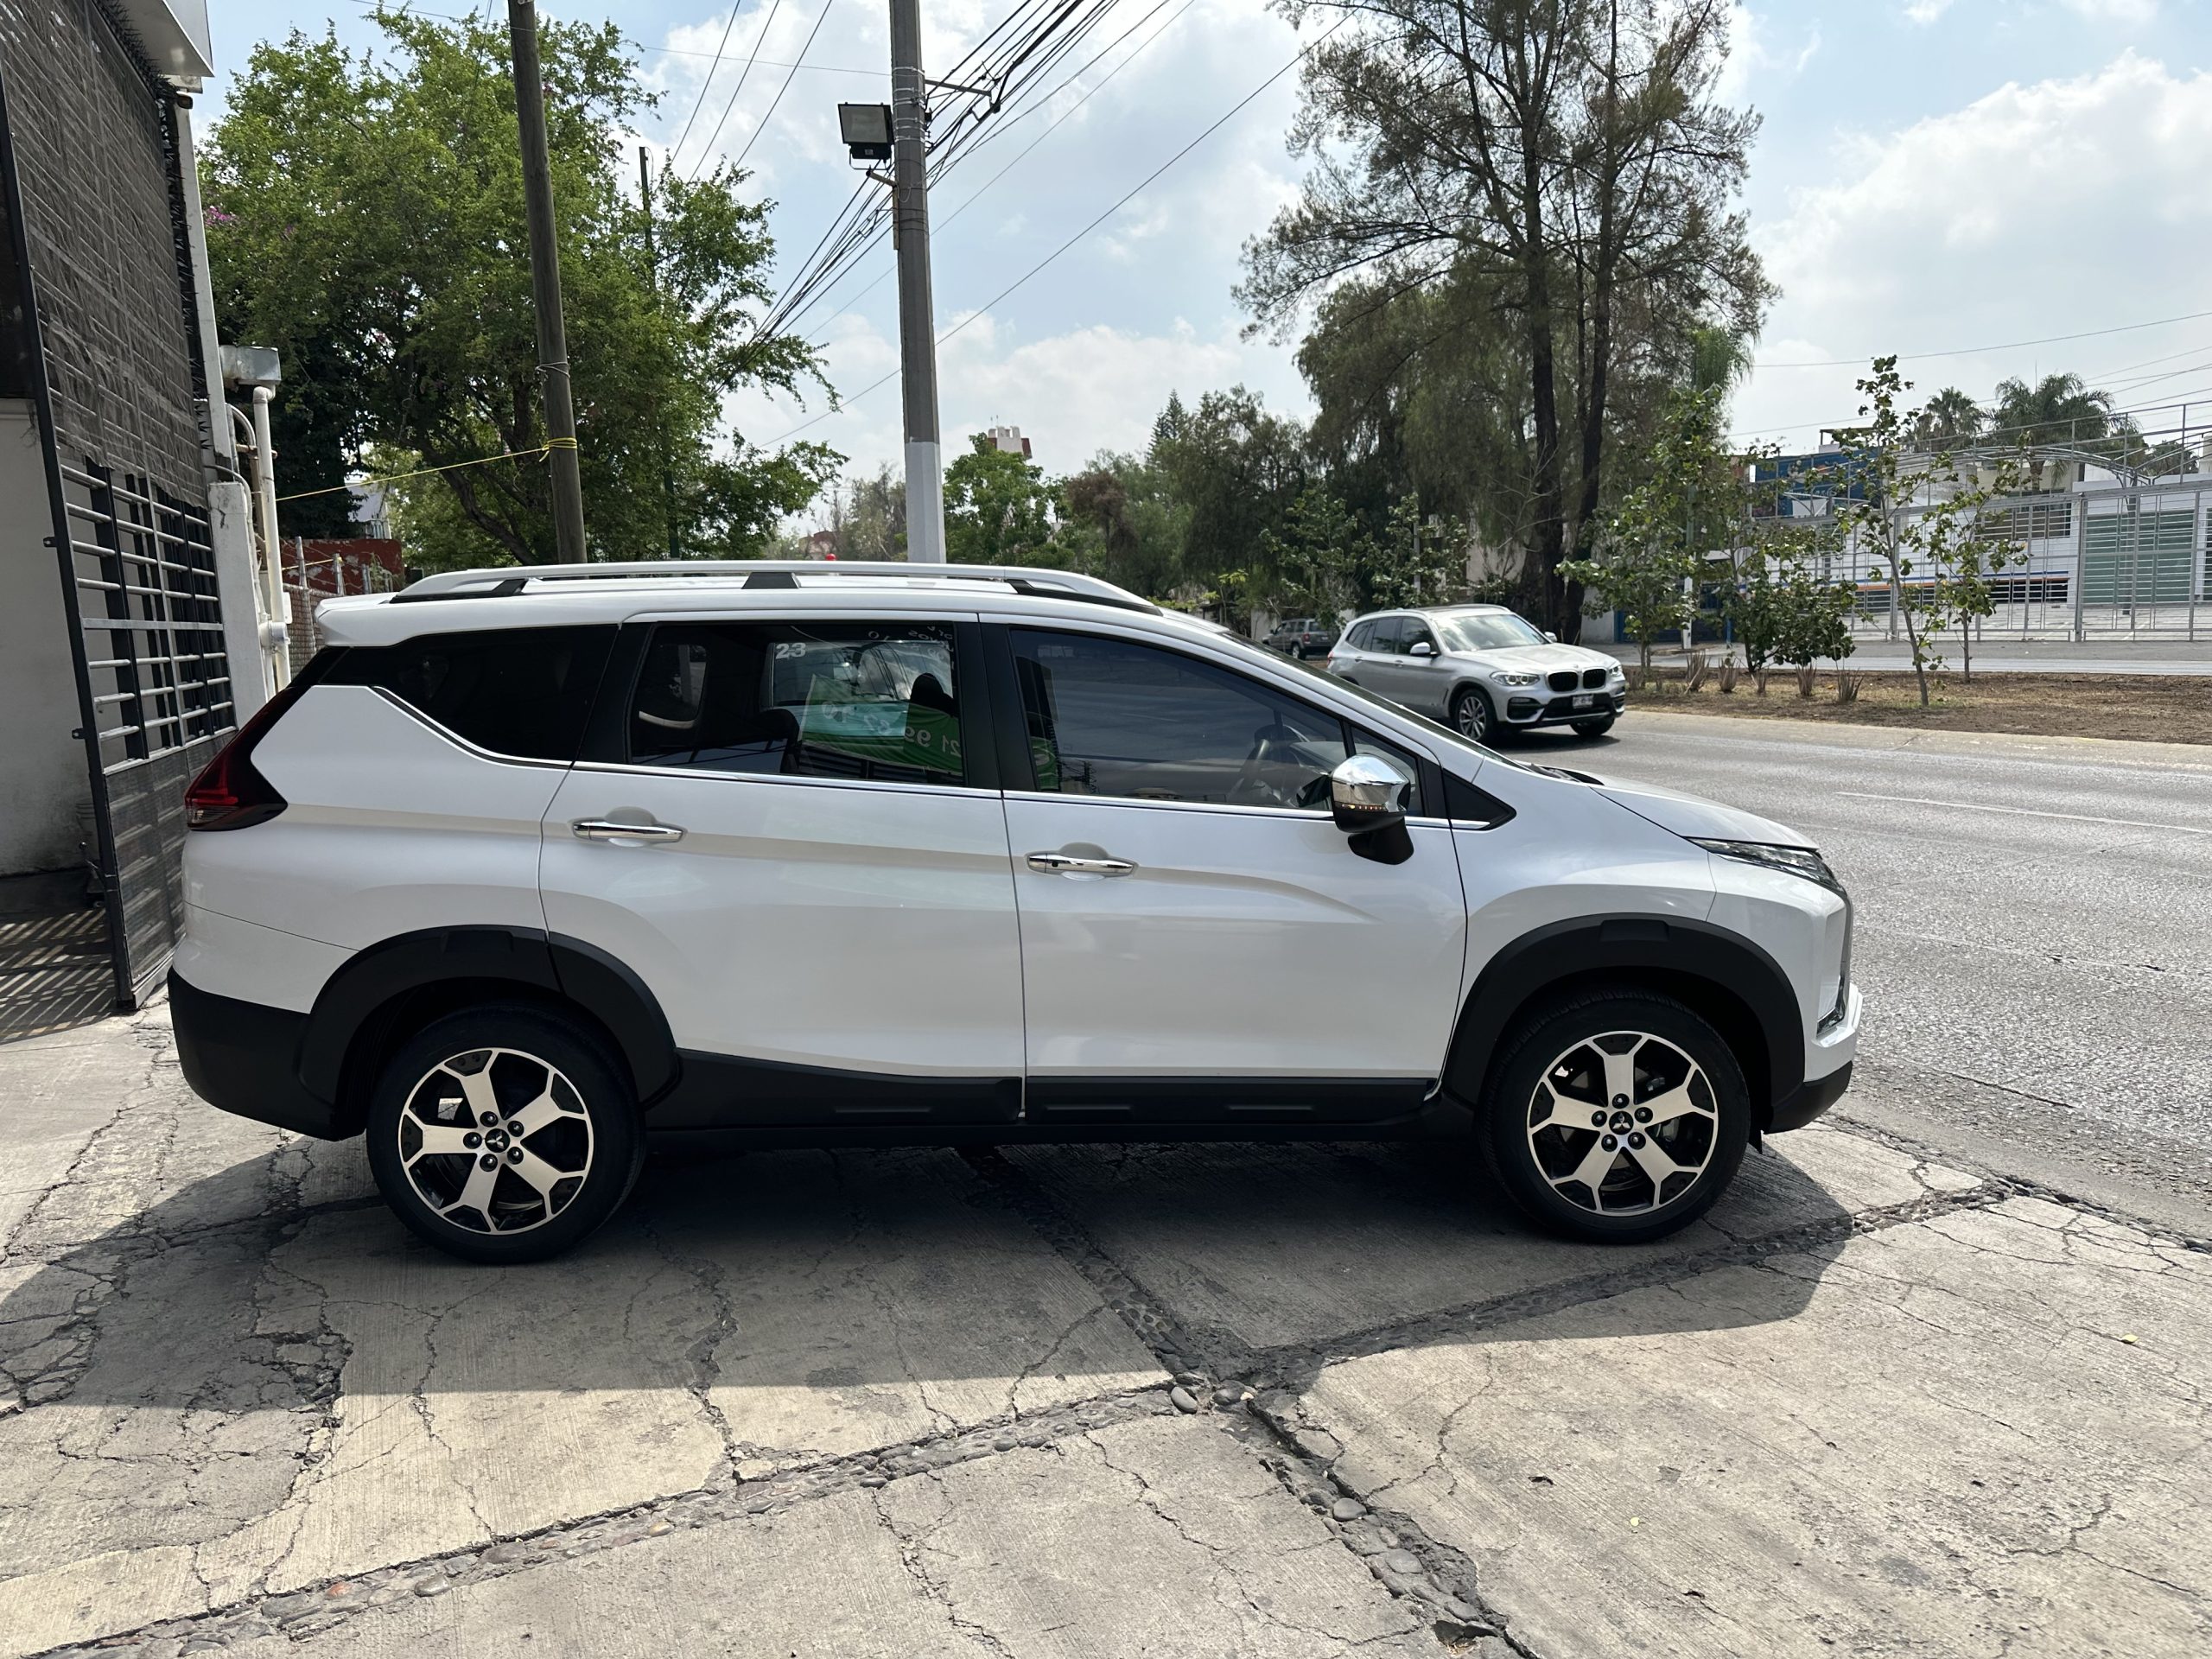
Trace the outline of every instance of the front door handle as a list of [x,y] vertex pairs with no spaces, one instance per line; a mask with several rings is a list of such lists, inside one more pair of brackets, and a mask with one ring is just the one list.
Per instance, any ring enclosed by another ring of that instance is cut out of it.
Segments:
[[682,828],[653,823],[639,823],[609,820],[582,820],[571,823],[572,832],[577,838],[590,841],[611,841],[620,839],[634,839],[645,841],[672,842],[679,839],[685,834]]
[[1027,855],[1027,867],[1037,873],[1111,876],[1123,876],[1132,873],[1138,868],[1133,861],[1110,857],[1089,857],[1056,852],[1033,852]]

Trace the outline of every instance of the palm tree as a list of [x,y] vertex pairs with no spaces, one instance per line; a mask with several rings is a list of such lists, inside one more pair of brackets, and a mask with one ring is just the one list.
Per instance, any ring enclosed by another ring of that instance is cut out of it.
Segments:
[[1985,420],[1981,410],[1966,392],[1955,387],[1948,387],[1936,393],[1915,418],[1912,440],[1917,448],[1943,454],[1967,443],[1980,435]]
[[1690,382],[1692,389],[1698,391],[1720,391],[1724,395],[1749,376],[1752,366],[1751,338],[1720,326],[1701,326],[1693,330],[1691,344]]
[[2078,374],[2068,373],[2047,375],[2032,388],[2018,378],[2008,378],[1997,387],[1990,433],[2021,446],[2084,443],[2106,436],[2113,428],[2113,399],[2108,392],[2089,390]]

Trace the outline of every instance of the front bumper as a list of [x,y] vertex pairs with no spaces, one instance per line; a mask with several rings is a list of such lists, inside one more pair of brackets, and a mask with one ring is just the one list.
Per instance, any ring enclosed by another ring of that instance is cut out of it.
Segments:
[[[1505,723],[1516,728],[1530,728],[1617,717],[1625,708],[1625,691],[1599,690],[1542,695],[1512,695],[1507,698],[1504,711]],[[1576,706],[1584,698],[1590,699],[1586,705]]]
[[1829,1109],[1847,1091],[1852,1077],[1863,1002],[1859,987],[1853,985],[1844,999],[1844,1014],[1820,1028],[1808,1051],[1808,1065],[1821,1068],[1817,1075],[1808,1077],[1795,1090],[1774,1103],[1769,1132],[1780,1132],[1807,1126]]
[[321,1138],[342,1139],[334,1104],[311,1093],[298,1078],[298,1052],[308,1015],[202,991],[173,970],[168,979],[169,1007],[181,1068],[187,1083],[205,1102],[226,1112]]

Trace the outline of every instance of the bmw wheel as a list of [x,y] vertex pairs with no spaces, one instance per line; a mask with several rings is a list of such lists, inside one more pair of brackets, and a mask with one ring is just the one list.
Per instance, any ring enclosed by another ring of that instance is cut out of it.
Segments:
[[380,1191],[400,1219],[423,1239],[466,1261],[495,1263],[535,1262],[563,1252],[602,1224],[626,1197],[642,1165],[645,1143],[635,1101],[623,1070],[588,1036],[535,1008],[513,1004],[471,1009],[438,1020],[402,1046],[387,1063],[372,1100],[367,1125],[369,1160]]
[[1486,1159],[1504,1188],[1532,1218],[1554,1231],[1587,1241],[1636,1243],[1665,1236],[1706,1212],[1733,1179],[1748,1141],[1749,1092],[1732,1051],[1710,1024],[1678,1001],[1654,995],[1624,991],[1585,995],[1539,1018],[1511,1041],[1492,1076],[1481,1126]]
[[1463,687],[1453,695],[1449,710],[1452,727],[1462,734],[1477,742],[1488,742],[1495,719],[1487,696],[1476,686]]

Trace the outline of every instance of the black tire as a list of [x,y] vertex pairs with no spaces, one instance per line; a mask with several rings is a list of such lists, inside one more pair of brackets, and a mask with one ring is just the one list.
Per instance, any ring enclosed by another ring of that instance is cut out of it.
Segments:
[[[543,1260],[567,1250],[604,1224],[626,1199],[643,1166],[645,1147],[637,1103],[626,1071],[590,1032],[527,1004],[488,1004],[442,1017],[402,1046],[386,1062],[372,1096],[366,1128],[369,1163],[382,1194],[402,1222],[423,1240],[452,1255],[474,1262],[506,1264]],[[435,1138],[474,1141],[448,1153],[431,1149]],[[465,1203],[480,1173],[487,1203]],[[487,1122],[477,1112],[480,1090],[497,1109]],[[511,1140],[511,1125],[542,1117]],[[502,1160],[486,1170],[486,1156]]]
[[1449,705],[1450,722],[1453,728],[1474,741],[1486,743],[1494,740],[1497,721],[1487,695],[1478,687],[1464,685],[1453,694]]
[[[1740,1066],[1727,1044],[1707,1021],[1678,1001],[1656,994],[1624,990],[1589,992],[1545,1009],[1507,1039],[1482,1103],[1478,1131],[1485,1160],[1499,1183],[1527,1216],[1549,1231],[1583,1241],[1634,1244],[1666,1236],[1704,1214],[1733,1180],[1749,1139],[1751,1103]],[[1635,1077],[1626,1108],[1605,1095],[1605,1052],[1625,1058]],[[1644,1161],[1645,1146],[1679,1168],[1662,1179],[1653,1177]],[[1650,1133],[1636,1121],[1646,1101],[1678,1115],[1651,1122]],[[1594,1166],[1599,1174],[1596,1188],[1576,1174]],[[1624,1052],[1630,1036],[1643,1040]]]
[[1573,722],[1573,730],[1578,737],[1592,741],[1605,735],[1614,727],[1618,715],[1609,715],[1600,718]]

